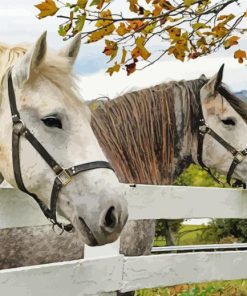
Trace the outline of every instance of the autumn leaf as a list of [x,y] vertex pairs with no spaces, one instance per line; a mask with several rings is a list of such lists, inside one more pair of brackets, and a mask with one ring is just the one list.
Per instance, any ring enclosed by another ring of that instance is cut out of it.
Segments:
[[208,26],[203,23],[196,23],[192,25],[193,28],[196,32],[196,30],[208,28]]
[[135,59],[140,56],[145,60],[147,60],[151,54],[150,53],[145,47],[144,45],[145,39],[141,37],[138,37],[136,40],[136,47],[132,50],[131,54],[132,54],[133,59]]
[[117,43],[113,41],[105,40],[105,46],[106,44],[104,51],[102,52],[106,55],[111,57],[110,60],[110,61],[114,59],[116,56],[118,51],[118,47]]
[[77,0],[77,4],[81,9],[85,9],[87,4],[88,0]]
[[81,32],[84,26],[86,18],[86,14],[85,13],[80,15],[79,15],[76,21],[74,30],[73,31],[73,35],[78,34],[76,33]]
[[167,30],[169,34],[170,39],[171,39],[175,40],[179,38],[181,34],[181,29],[176,27],[171,27],[173,28],[168,28]]
[[129,7],[130,11],[137,13],[139,11],[138,0],[128,0],[129,4]]
[[127,33],[130,32],[130,29],[126,27],[125,23],[120,23],[120,24],[116,31],[119,36],[123,36]]
[[184,0],[184,4],[186,7],[190,7],[192,5],[197,1],[195,0]]
[[237,58],[239,63],[243,63],[244,59],[246,59],[247,57],[246,51],[240,50],[240,49],[236,51],[235,50],[234,57],[236,60]]
[[129,21],[128,31],[129,30],[135,30],[133,31],[137,32],[141,30],[145,27],[145,23],[143,21],[139,20],[132,20],[134,21]]
[[136,71],[136,60],[134,60],[134,62],[130,64],[128,64],[124,67],[126,67],[127,74],[128,76]]
[[126,59],[127,53],[126,49],[124,48],[123,47],[122,53],[121,64],[124,64]]
[[99,14],[100,18],[96,23],[96,27],[100,28],[99,29],[92,32],[89,36],[88,42],[91,43],[91,42],[95,42],[105,37],[106,36],[110,35],[115,31],[115,27],[112,21],[112,17],[111,12],[110,10],[105,10],[107,11],[104,11]]
[[154,9],[152,13],[153,17],[156,17],[160,15],[162,10],[164,9],[158,4],[154,4]]
[[107,73],[111,74],[109,75],[112,76],[114,72],[119,72],[120,68],[120,66],[116,61],[114,65],[115,66],[109,67],[106,72]]
[[237,36],[233,36],[224,41],[224,45],[225,49],[231,48],[230,47],[238,44],[238,40],[241,38]]
[[54,1],[52,0],[44,0],[46,1],[39,4],[38,4],[34,6],[40,10],[40,12],[37,17],[40,19],[44,18],[48,16],[52,16],[56,14],[59,9],[56,5]]
[[91,34],[90,35],[88,41],[88,43],[95,42],[105,37],[106,36],[111,35],[113,31],[114,33],[115,27],[113,24],[109,24],[111,25],[108,25],[104,27],[103,28],[96,31]]

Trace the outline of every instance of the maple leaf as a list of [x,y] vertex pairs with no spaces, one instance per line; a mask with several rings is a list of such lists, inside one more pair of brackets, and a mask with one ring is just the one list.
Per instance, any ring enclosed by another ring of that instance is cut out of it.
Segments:
[[38,4],[34,6],[40,10],[40,12],[37,17],[40,19],[44,18],[48,16],[52,16],[56,14],[59,9],[54,1],[55,0],[44,0],[46,1],[39,4]]

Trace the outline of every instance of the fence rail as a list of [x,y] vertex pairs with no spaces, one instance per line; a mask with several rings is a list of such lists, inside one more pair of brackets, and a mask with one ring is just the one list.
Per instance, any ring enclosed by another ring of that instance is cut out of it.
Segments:
[[[169,219],[212,218],[239,218],[243,219],[247,218],[247,191],[240,189],[206,188],[198,187],[174,186],[137,185],[136,187],[130,187],[124,184],[122,189],[129,204],[129,220],[146,219],[160,219],[164,218]],[[7,187],[0,189],[0,229],[7,228],[38,225],[44,225],[49,223],[44,217],[36,203],[28,196],[15,189]]]
[[[247,278],[247,245],[204,246],[193,252],[192,247],[182,247],[178,250],[170,248],[156,249],[157,253],[165,250],[168,254],[133,257],[125,257],[118,254],[119,242],[106,247],[87,248],[85,252],[87,259],[6,270],[0,271],[0,287],[1,295],[36,296],[56,296],[116,295],[115,291],[120,290],[124,292],[142,288],[148,288],[166,286],[185,283],[193,283],[216,280],[231,280]],[[247,191],[232,189],[164,186],[149,186],[139,185],[133,188],[126,185],[122,187],[129,204],[130,219],[157,219],[164,218],[168,219],[189,218],[247,218]],[[28,197],[10,188],[2,188],[0,192],[0,228],[6,228],[47,224],[36,204]],[[169,253],[175,251],[179,253]]]

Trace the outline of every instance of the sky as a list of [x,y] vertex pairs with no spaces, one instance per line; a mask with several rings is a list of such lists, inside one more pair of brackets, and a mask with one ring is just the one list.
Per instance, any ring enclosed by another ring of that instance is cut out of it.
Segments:
[[[125,72],[121,72],[110,77],[104,71],[108,67],[100,45],[94,44],[82,44],[79,56],[75,66],[75,71],[79,74],[80,87],[83,97],[87,100],[96,98],[103,95],[113,97],[124,92],[132,89],[148,87],[164,81],[184,79],[192,79],[197,78],[203,73],[209,77],[216,73],[220,66],[225,62],[224,82],[228,84],[234,91],[239,91],[247,88],[247,67],[238,63],[232,56],[232,52],[223,50],[213,55],[206,57],[183,63],[172,58],[167,58],[142,71],[139,71],[127,77]],[[48,46],[53,49],[58,49],[66,45],[62,39],[57,33],[58,25],[60,21],[55,17],[49,17],[39,21],[36,17],[38,10],[33,6],[41,1],[39,0],[24,0],[6,1],[0,0],[0,42],[11,44],[26,43],[33,43],[38,38],[40,34],[46,30],[48,31]],[[116,6],[120,9],[124,0],[115,0]],[[241,5],[246,8],[246,0],[240,0]],[[243,44],[247,44],[246,38]]]

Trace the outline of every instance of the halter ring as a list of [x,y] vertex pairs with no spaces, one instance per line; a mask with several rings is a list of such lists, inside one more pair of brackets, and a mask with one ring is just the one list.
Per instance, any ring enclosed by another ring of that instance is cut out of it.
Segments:
[[58,180],[61,182],[62,186],[65,186],[70,183],[72,179],[70,175],[67,171],[68,170],[64,169],[57,175]]
[[240,151],[238,152],[234,155],[234,160],[239,163],[240,163],[245,159],[246,155],[245,155],[241,152]]

